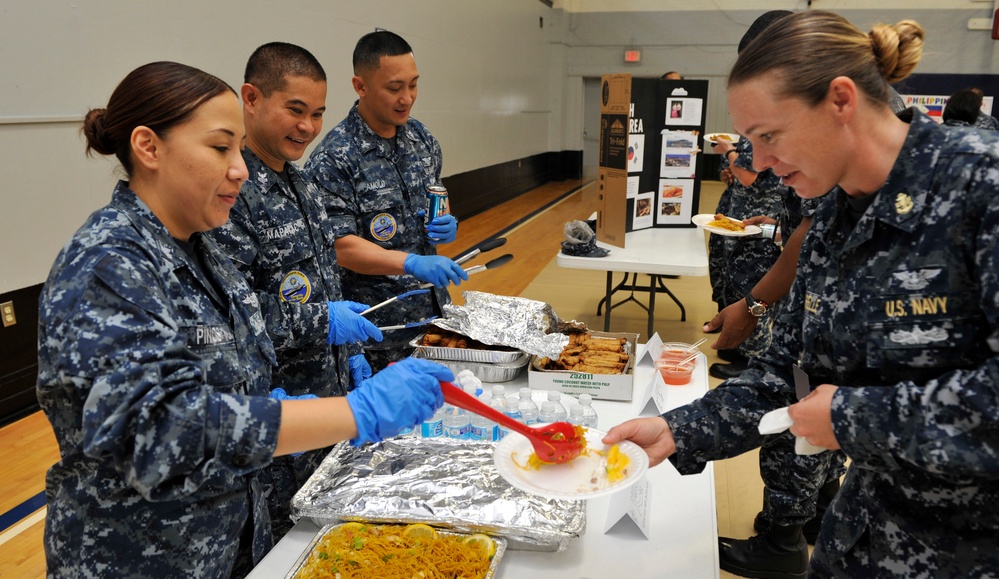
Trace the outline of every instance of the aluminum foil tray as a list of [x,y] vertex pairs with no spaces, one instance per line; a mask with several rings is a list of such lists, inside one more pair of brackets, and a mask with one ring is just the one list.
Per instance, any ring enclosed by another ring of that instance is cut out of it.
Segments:
[[545,498],[514,488],[499,475],[493,463],[495,443],[446,439],[423,439],[409,434],[357,448],[343,442],[337,445],[292,500],[293,518],[311,518],[320,526],[345,521],[380,523],[424,523],[461,532],[478,532],[507,538],[510,550],[561,551],[585,530],[586,514],[585,501]]
[[[343,524],[330,524],[323,527],[316,535],[285,577],[285,579],[296,579],[298,574],[306,564],[313,551],[326,534],[333,530],[337,529]],[[492,537],[496,543],[497,548],[490,565],[485,574],[481,579],[493,579],[496,573],[499,563],[503,556],[507,547],[507,541],[500,537]],[[448,531],[438,531],[438,535],[453,536],[468,536],[468,533],[460,533]]]
[[[485,383],[500,383],[514,380],[527,366],[531,356],[526,353],[521,353],[521,357],[511,363],[500,363],[496,364],[439,359],[434,359],[434,361],[451,369],[456,375],[463,370],[469,370],[481,381]],[[419,357],[427,357],[418,350],[415,355]]]
[[[438,347],[421,345],[423,333],[411,341],[409,345],[416,349],[420,356],[437,361],[448,360],[452,361],[497,364],[512,364],[522,360],[525,353],[519,350],[503,351],[495,350]],[[486,380],[480,377],[484,382]]]

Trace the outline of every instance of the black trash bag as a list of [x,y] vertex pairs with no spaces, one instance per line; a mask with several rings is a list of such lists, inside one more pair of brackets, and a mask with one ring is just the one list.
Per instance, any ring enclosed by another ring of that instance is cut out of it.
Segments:
[[570,256],[593,257],[603,257],[609,254],[609,250],[601,248],[596,245],[596,236],[593,230],[587,222],[576,220],[565,223],[564,228],[565,241],[561,245],[563,253]]

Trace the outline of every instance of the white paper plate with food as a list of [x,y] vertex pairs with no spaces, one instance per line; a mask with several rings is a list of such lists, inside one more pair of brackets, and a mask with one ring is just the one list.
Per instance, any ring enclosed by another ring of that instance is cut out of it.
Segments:
[[706,133],[703,137],[704,141],[707,143],[709,147],[721,141],[728,141],[734,146],[738,141],[740,137],[738,134],[732,133]]
[[553,464],[539,463],[531,460],[534,450],[529,439],[513,431],[496,444],[493,457],[498,473],[511,485],[521,490],[549,498],[560,499],[590,499],[608,495],[626,489],[637,481],[649,467],[648,455],[637,445],[629,441],[623,441],[607,449],[601,440],[607,433],[591,428],[586,431],[587,450],[574,460],[563,464]]
[[712,233],[724,236],[740,237],[755,236],[759,236],[762,231],[760,227],[756,225],[749,225],[743,226],[741,220],[735,218],[714,214],[697,214],[690,219],[695,225]]

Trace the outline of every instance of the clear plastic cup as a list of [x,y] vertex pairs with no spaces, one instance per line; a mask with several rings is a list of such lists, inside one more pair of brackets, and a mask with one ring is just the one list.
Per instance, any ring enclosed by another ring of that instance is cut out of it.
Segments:
[[[672,359],[666,359],[661,357],[654,362],[662,376],[666,385],[684,385],[689,383],[691,379],[693,371],[696,365],[696,358],[680,364],[682,358]],[[687,353],[687,358],[693,353]]]
[[677,362],[681,361],[698,351],[695,349],[690,349],[693,344],[669,342],[671,343],[664,343],[660,355],[660,359],[667,360],[671,360]]

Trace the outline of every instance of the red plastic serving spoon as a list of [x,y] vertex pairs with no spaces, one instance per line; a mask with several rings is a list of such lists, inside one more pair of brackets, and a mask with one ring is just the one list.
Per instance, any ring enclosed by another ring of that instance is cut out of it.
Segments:
[[585,439],[576,435],[574,426],[566,422],[557,422],[534,428],[521,423],[485,404],[452,383],[441,382],[441,388],[445,401],[453,405],[487,418],[523,435],[529,439],[539,459],[548,463],[564,463],[570,461],[580,455],[585,445]]

